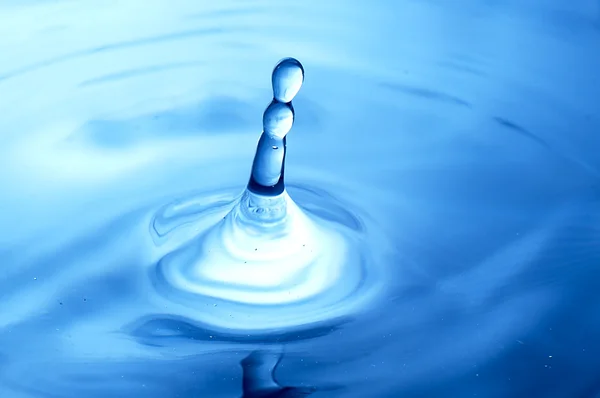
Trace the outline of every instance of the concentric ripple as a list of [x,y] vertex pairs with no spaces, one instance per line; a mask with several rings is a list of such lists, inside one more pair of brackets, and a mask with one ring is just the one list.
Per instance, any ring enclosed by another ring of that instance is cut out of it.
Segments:
[[[156,244],[162,245],[171,239],[175,241],[187,240],[185,244],[161,258],[152,276],[156,286],[167,298],[185,305],[184,315],[213,327],[246,332],[304,326],[321,322],[335,322],[358,311],[371,301],[378,289],[377,262],[369,256],[360,221],[340,203],[304,188],[295,188],[311,211],[300,208],[285,191],[276,197],[266,197],[247,191],[238,199],[232,193],[229,205],[223,205],[224,194],[211,195],[214,205],[204,204],[205,212],[195,213],[188,212],[200,198],[192,198],[165,206],[153,219],[151,230]],[[326,218],[317,214],[326,212]],[[170,225],[180,225],[172,230]],[[165,235],[160,231],[170,231]]]

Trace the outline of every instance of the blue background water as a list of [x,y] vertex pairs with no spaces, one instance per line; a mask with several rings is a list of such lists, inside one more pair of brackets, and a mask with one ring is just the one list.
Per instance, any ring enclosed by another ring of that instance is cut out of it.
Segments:
[[[600,240],[600,3],[596,0],[553,1],[322,1],[285,2],[263,1],[4,1],[0,1],[0,186],[0,397],[240,397],[243,376],[239,362],[257,347],[278,347],[286,352],[275,374],[282,384],[325,386],[315,397],[595,397],[600,390],[599,292]],[[155,262],[148,225],[158,208],[179,198],[220,189],[244,189],[265,107],[272,96],[269,74],[275,62],[286,55],[300,59],[306,70],[306,82],[294,102],[296,121],[288,141],[286,176],[288,183],[322,189],[369,217],[382,239],[371,239],[369,250],[384,259],[387,271],[385,292],[369,310],[334,328],[235,339],[210,334],[180,315],[177,306],[161,300],[146,279]]]

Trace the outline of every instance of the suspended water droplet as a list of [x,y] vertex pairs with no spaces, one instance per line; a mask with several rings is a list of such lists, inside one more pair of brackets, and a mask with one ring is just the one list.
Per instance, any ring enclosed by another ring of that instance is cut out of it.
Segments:
[[276,66],[273,71],[272,78],[272,82],[274,97],[277,101],[285,103],[292,101],[302,86],[304,78],[304,71],[303,67],[299,61],[293,58],[283,58]]
[[287,135],[293,126],[294,118],[294,111],[291,103],[284,103],[274,100],[266,109],[263,115],[263,131],[269,135],[281,139]]

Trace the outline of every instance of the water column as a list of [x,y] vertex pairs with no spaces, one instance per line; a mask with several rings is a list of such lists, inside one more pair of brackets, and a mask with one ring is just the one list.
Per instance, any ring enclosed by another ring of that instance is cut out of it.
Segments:
[[300,89],[304,79],[304,71],[300,62],[293,58],[285,58],[278,63],[272,72],[273,99],[263,114],[263,130],[258,143],[251,174],[247,189],[254,193],[267,196],[274,196],[282,194],[285,190],[284,181],[285,158],[286,152],[286,136],[292,128],[294,120],[294,110],[291,102]]
[[263,223],[275,223],[282,222],[287,214],[284,178],[286,147],[286,137],[293,125],[295,116],[292,101],[301,88],[304,78],[304,70],[300,62],[293,58],[284,58],[275,67],[272,74],[273,100],[263,113],[263,130],[258,143],[247,188],[242,200],[245,205],[241,210],[250,219],[254,219]]

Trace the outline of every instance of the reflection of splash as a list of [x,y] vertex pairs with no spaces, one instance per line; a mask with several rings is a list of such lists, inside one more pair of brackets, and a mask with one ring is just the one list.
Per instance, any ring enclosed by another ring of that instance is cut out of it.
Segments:
[[274,372],[282,358],[281,354],[259,351],[254,351],[240,362],[243,370],[243,378],[242,382],[243,390],[243,394],[242,398],[290,398],[308,396],[315,392],[316,388],[311,386],[307,387],[299,387],[281,386],[275,379]]
[[[193,310],[187,316],[214,327],[237,330],[262,330],[310,324],[344,317],[361,308],[377,284],[371,256],[363,247],[362,237],[359,233],[361,224],[355,217],[348,217],[348,210],[331,206],[334,202],[324,206],[315,200],[317,193],[304,190],[303,195],[308,210],[303,210],[294,203],[285,192],[277,197],[265,198],[246,192],[238,202],[232,194],[229,206],[221,194],[212,197],[219,206],[211,206],[207,203],[190,205],[183,202],[164,208],[153,218],[151,230],[155,245],[165,252],[152,274],[156,287],[170,299],[181,301]],[[310,212],[322,207],[328,208],[323,219]],[[176,241],[188,240],[183,246]],[[195,210],[205,211],[193,215]]]

